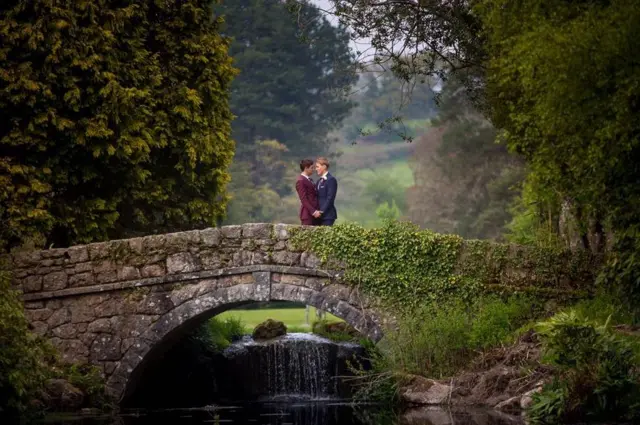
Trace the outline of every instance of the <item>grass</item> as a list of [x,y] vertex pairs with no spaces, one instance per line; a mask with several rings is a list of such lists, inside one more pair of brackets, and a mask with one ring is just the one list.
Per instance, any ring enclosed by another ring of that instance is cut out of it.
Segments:
[[[273,309],[265,309],[243,310],[239,309],[229,310],[215,317],[221,321],[225,321],[229,318],[233,318],[241,321],[244,326],[246,333],[251,333],[256,326],[269,318],[281,321],[287,326],[289,332],[311,332],[311,326],[316,319],[316,309],[310,306],[309,317],[309,324],[305,320],[305,308]],[[338,322],[343,320],[327,312],[324,319],[330,322]]]

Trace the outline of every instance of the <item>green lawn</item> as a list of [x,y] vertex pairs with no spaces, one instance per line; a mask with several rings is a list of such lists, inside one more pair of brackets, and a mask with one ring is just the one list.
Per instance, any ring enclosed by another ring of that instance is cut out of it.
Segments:
[[[217,319],[223,320],[229,317],[239,318],[245,326],[245,330],[249,333],[253,331],[254,327],[260,323],[270,318],[276,320],[282,321],[287,327],[289,331],[294,331],[303,332],[311,330],[311,326],[316,319],[316,309],[310,306],[309,317],[309,324],[305,322],[305,308],[275,309],[265,309],[243,310],[239,309],[229,310],[216,316]],[[336,322],[343,320],[328,313],[327,313],[324,318],[330,322]]]

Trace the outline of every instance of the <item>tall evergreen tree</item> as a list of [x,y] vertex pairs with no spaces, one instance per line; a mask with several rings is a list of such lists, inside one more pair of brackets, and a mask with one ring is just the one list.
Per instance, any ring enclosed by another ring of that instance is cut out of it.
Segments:
[[44,0],[8,0],[0,5],[0,128],[0,237],[15,245],[30,236],[45,235],[48,244],[63,245],[123,236],[133,233],[174,230],[212,224],[225,213],[227,172],[234,151],[229,128],[232,116],[228,106],[228,90],[235,72],[228,54],[228,43],[218,32],[219,20],[212,19],[208,0],[132,0],[118,1],[102,0],[59,2]]
[[345,92],[355,81],[352,55],[349,49],[349,35],[344,27],[334,27],[316,8],[303,1],[299,10],[293,15],[283,2],[278,0],[235,0],[226,2],[214,8],[217,13],[223,14],[226,24],[224,34],[233,38],[230,52],[234,59],[234,64],[241,72],[232,85],[231,105],[232,111],[237,117],[233,124],[233,136],[237,143],[238,157],[244,159],[251,156],[250,151],[257,140],[276,140],[286,146],[291,157],[308,156],[327,152],[327,134],[339,125],[351,107]]

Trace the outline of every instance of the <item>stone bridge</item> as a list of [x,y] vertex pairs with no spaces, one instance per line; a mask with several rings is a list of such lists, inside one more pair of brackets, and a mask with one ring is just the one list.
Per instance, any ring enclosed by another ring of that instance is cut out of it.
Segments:
[[[257,301],[292,301],[314,306],[338,316],[375,341],[379,340],[390,317],[375,309],[375,302],[341,280],[341,273],[325,269],[313,254],[296,249],[290,239],[294,226],[279,224],[246,224],[121,240],[64,248],[14,254],[12,259],[15,284],[22,289],[26,315],[36,333],[48,338],[59,351],[63,361],[95,364],[102,368],[110,392],[120,399],[132,392],[146,364],[159,356],[183,335],[209,318],[226,310]],[[482,278],[488,284],[517,287],[529,285],[546,286],[551,290],[591,279],[590,274],[580,275],[567,259],[552,257],[556,267],[542,274],[534,265],[522,260],[534,256],[517,248],[511,256],[520,260],[513,262],[482,257],[481,261],[488,264],[491,273]],[[461,265],[470,254],[463,250],[458,258]],[[469,265],[460,268],[460,273],[466,274]]]
[[119,399],[134,387],[136,379],[144,368],[145,359],[160,355],[184,334],[209,318],[229,309],[258,301],[285,301],[300,302],[329,312],[341,318],[374,340],[380,340],[383,318],[371,309],[367,298],[351,287],[339,282],[340,273],[321,269],[317,258],[311,254],[296,250],[289,241],[291,228],[298,226],[262,224],[247,224],[91,244],[67,248],[21,253],[13,256],[14,278],[24,293],[26,316],[37,333],[48,338],[59,351],[63,361],[97,364],[103,369],[110,392]]

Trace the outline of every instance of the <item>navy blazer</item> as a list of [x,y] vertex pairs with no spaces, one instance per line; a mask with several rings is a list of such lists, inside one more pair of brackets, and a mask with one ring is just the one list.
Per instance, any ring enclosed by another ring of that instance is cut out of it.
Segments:
[[320,178],[317,183],[319,210],[322,211],[321,219],[337,219],[337,212],[334,203],[336,197],[338,186],[337,179],[327,172],[326,180]]

